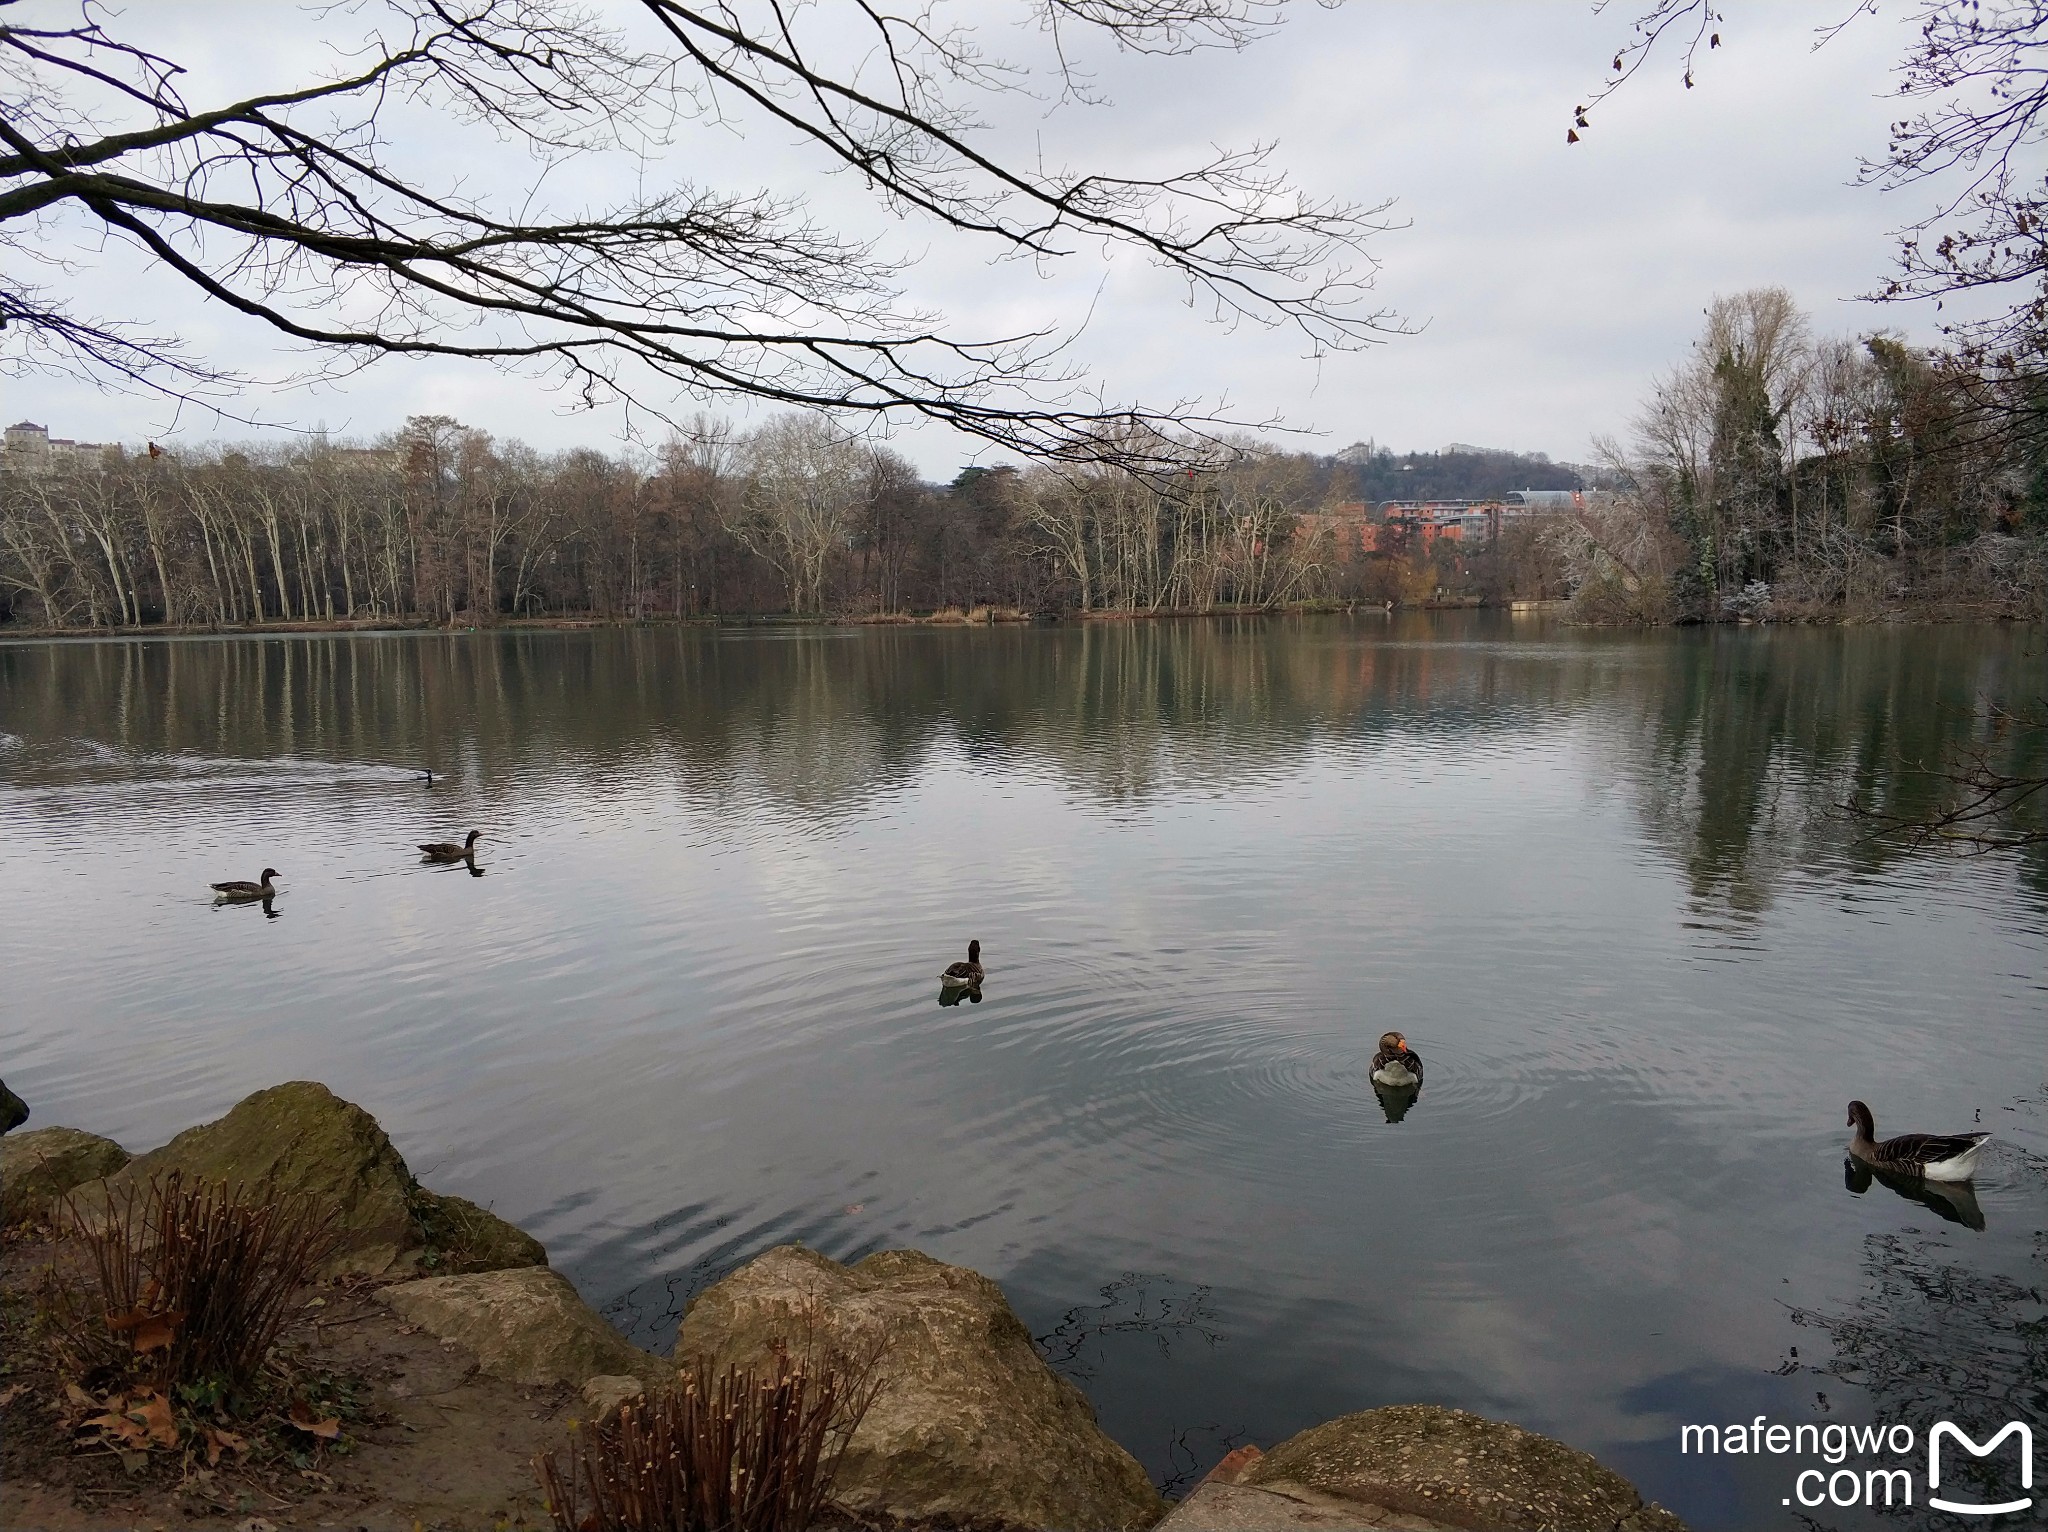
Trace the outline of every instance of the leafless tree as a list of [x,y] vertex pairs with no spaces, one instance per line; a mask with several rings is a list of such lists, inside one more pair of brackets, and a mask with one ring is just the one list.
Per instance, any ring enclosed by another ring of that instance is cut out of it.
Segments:
[[[1904,8],[1916,39],[1895,68],[1892,93],[1907,109],[1891,126],[1885,150],[1860,162],[1860,181],[1880,189],[1931,187],[1938,199],[1934,211],[1897,231],[1897,273],[1871,297],[1886,301],[1942,298],[1983,291],[2004,297],[2004,310],[1989,320],[1953,322],[1947,332],[1979,365],[1996,359],[2039,373],[2048,330],[2048,183],[2041,157],[2048,127],[2048,0],[1909,0]],[[1630,34],[1614,54],[1608,77],[1576,111],[1568,136],[1576,143],[1592,109],[1628,81],[1661,50],[1676,50],[1686,88],[1692,88],[1701,53],[1718,47],[1726,18],[1714,0],[1655,0],[1636,13]],[[1877,0],[1855,0],[1814,33],[1818,48],[1860,17],[1878,13]]]
[[848,544],[871,485],[876,451],[821,416],[792,414],[775,418],[741,440],[739,461],[747,482],[727,528],[782,575],[789,592],[789,610],[814,614],[825,609],[827,573],[832,554]]
[[[1069,330],[961,336],[905,293],[906,264],[815,220],[798,194],[673,182],[650,196],[599,212],[504,206],[438,179],[408,156],[394,114],[421,105],[478,137],[518,141],[548,166],[582,154],[628,155],[660,182],[663,149],[687,132],[765,123],[815,150],[821,173],[849,172],[890,214],[1041,266],[1105,248],[1136,252],[1181,280],[1214,317],[1294,327],[1316,348],[1362,346],[1402,327],[1366,300],[1374,268],[1365,244],[1387,226],[1385,209],[1321,200],[1292,187],[1263,148],[1218,151],[1203,162],[1157,175],[1056,167],[1006,152],[976,113],[1003,93],[1087,94],[1073,57],[1091,35],[1157,53],[1242,45],[1278,22],[1278,0],[1012,0],[1052,41],[1050,78],[992,56],[947,0],[814,8],[763,0],[641,0],[617,28],[574,0],[382,0],[381,21],[355,37],[339,30],[361,7],[308,7],[346,67],[232,101],[187,100],[178,63],[150,43],[151,8],[111,11],[92,4],[51,25],[0,0],[0,313],[9,375],[50,370],[207,398],[232,413],[238,384],[221,363],[131,316],[87,315],[63,295],[51,236],[69,230],[132,245],[201,295],[350,370],[389,356],[465,356],[551,377],[581,396],[669,412],[674,399],[743,396],[876,418],[927,418],[1031,455],[1094,456],[1108,428],[1134,419],[1202,426],[1202,411],[1181,400],[1115,409],[1089,397],[1062,357]],[[1174,438],[1126,431],[1120,441],[1157,445]]]

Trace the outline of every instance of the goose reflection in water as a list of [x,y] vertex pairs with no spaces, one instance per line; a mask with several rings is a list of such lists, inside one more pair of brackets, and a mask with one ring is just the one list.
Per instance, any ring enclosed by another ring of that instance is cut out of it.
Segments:
[[281,917],[283,911],[276,907],[275,892],[263,894],[254,898],[235,899],[224,896],[214,899],[214,908],[260,908],[265,918],[273,920]]
[[1399,1123],[1419,1099],[1421,1088],[1419,1084],[1400,1086],[1389,1086],[1374,1080],[1373,1088],[1389,1124]]
[[429,857],[421,857],[419,866],[443,873],[449,873],[459,870],[466,871],[470,877],[482,877],[486,870],[485,866],[477,862],[474,858],[464,857],[451,860]]
[[1941,1182],[1903,1176],[1873,1167],[1851,1155],[1844,1159],[1844,1184],[1852,1194],[1860,1196],[1867,1192],[1874,1181],[1884,1185],[1900,1196],[1928,1208],[1944,1220],[1981,1232],[1987,1227],[1984,1215],[1969,1182]]
[[977,984],[962,986],[943,982],[938,995],[938,1004],[947,1007],[958,1006],[963,1000],[973,1004],[980,1004],[983,998],[981,986]]

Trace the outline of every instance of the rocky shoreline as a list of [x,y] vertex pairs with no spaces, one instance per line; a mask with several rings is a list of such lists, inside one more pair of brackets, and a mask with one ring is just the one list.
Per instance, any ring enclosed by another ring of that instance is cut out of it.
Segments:
[[250,1095],[224,1116],[143,1155],[69,1126],[10,1133],[0,1141],[0,1201],[11,1244],[3,1287],[15,1313],[25,1311],[32,1272],[46,1261],[47,1223],[62,1198],[86,1213],[165,1173],[317,1196],[337,1209],[338,1240],[289,1343],[366,1396],[349,1453],[243,1484],[215,1463],[171,1479],[74,1460],[59,1383],[26,1367],[13,1330],[0,1389],[0,1431],[8,1446],[0,1519],[6,1526],[439,1527],[542,1527],[548,1521],[527,1462],[573,1425],[675,1382],[679,1363],[755,1366],[794,1332],[834,1352],[872,1358],[874,1401],[850,1440],[833,1495],[849,1526],[987,1532],[1088,1528],[1196,1532],[1291,1527],[1526,1532],[1547,1529],[1683,1532],[1682,1523],[1583,1452],[1511,1425],[1432,1405],[1395,1406],[1340,1417],[1263,1451],[1240,1448],[1176,1506],[1163,1500],[1132,1456],[1102,1431],[1085,1396],[1046,1365],[995,1282],[912,1250],[884,1251],[847,1266],[795,1245],[767,1250],[697,1296],[683,1317],[674,1360],[634,1348],[549,1267],[540,1242],[482,1208],[421,1187],[373,1117],[314,1082],[292,1082]]

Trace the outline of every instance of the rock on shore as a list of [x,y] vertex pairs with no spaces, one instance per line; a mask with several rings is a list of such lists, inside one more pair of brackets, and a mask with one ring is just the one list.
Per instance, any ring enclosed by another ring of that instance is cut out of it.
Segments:
[[882,1252],[846,1267],[799,1246],[773,1248],[699,1295],[685,1314],[677,1347],[678,1362],[704,1357],[715,1365],[763,1366],[776,1340],[813,1353],[879,1354],[878,1395],[847,1450],[833,1494],[862,1521],[887,1526],[935,1526],[977,1532],[1056,1528],[1126,1529],[1152,1526],[1165,1507],[1135,1459],[1102,1432],[1084,1395],[1046,1366],[996,1284],[980,1274],[909,1250]]
[[4,1209],[4,1221],[10,1225],[47,1218],[58,1198],[78,1187],[118,1171],[129,1162],[129,1154],[114,1141],[73,1128],[51,1127],[7,1135],[0,1143],[0,1209]]
[[429,1193],[420,1187],[376,1119],[315,1081],[281,1084],[246,1097],[221,1118],[183,1132],[162,1147],[138,1157],[109,1177],[106,1196],[146,1184],[151,1176],[176,1170],[190,1181],[224,1182],[251,1189],[262,1185],[282,1194],[310,1193],[338,1209],[340,1241],[327,1273],[398,1277],[422,1269],[481,1269],[546,1263],[545,1250],[531,1236],[464,1199]]
[[0,1136],[8,1133],[28,1119],[31,1114],[29,1106],[0,1080]]
[[529,1266],[516,1269],[421,1279],[381,1288],[375,1295],[402,1318],[441,1340],[455,1342],[473,1354],[484,1371],[522,1385],[568,1384],[580,1388],[596,1375],[624,1376],[654,1387],[674,1385],[674,1365],[634,1347],[583,1301],[568,1280],[545,1267]]
[[705,1290],[686,1311],[673,1363],[634,1348],[554,1272],[533,1237],[469,1202],[422,1189],[374,1118],[316,1083],[296,1081],[251,1095],[222,1117],[133,1160],[114,1142],[61,1126],[8,1135],[0,1145],[0,1191],[8,1223],[40,1217],[67,1191],[87,1210],[159,1173],[318,1196],[340,1209],[342,1243],[331,1270],[394,1279],[374,1295],[404,1322],[472,1354],[477,1370],[519,1385],[570,1385],[600,1417],[636,1393],[673,1386],[679,1365],[764,1367],[779,1343],[801,1354],[872,1360],[876,1397],[843,1458],[834,1498],[865,1527],[1005,1532],[1074,1528],[1209,1532],[1348,1527],[1425,1532],[1684,1532],[1683,1523],[1585,1453],[1520,1428],[1440,1406],[1397,1406],[1347,1415],[1304,1431],[1264,1454],[1241,1448],[1171,1514],[1132,1456],[1103,1433],[1085,1396],[1048,1368],[994,1281],[912,1250],[886,1251],[847,1266],[795,1245],[774,1248]]
[[1528,1532],[1684,1532],[1683,1522],[1661,1507],[1644,1501],[1633,1485],[1581,1451],[1509,1424],[1435,1405],[1394,1406],[1347,1415],[1304,1431],[1249,1463],[1234,1482],[1203,1485],[1162,1524],[1160,1532],[1250,1532],[1260,1529],[1351,1526],[1431,1532]]

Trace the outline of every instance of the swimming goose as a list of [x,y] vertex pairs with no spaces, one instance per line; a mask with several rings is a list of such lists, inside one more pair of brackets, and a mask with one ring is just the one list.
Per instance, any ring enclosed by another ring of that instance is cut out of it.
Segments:
[[278,875],[276,869],[267,867],[262,872],[260,882],[233,880],[209,885],[221,900],[231,901],[265,899],[272,897],[275,892],[272,880]]
[[480,830],[471,830],[463,844],[449,843],[419,843],[418,848],[428,860],[453,862],[466,860],[474,856],[474,844],[481,834]]
[[1420,1086],[1423,1076],[1423,1063],[1408,1044],[1403,1034],[1395,1030],[1381,1035],[1379,1050],[1373,1060],[1371,1079],[1376,1083],[1392,1087]]
[[942,981],[949,985],[959,987],[980,985],[986,974],[980,961],[980,944],[978,939],[970,941],[967,960],[950,965],[941,975]]
[[1847,1124],[1856,1129],[1849,1148],[1849,1154],[1873,1167],[1902,1175],[1940,1181],[1962,1181],[1970,1177],[1981,1148],[1992,1136],[1988,1131],[1955,1135],[1905,1134],[1882,1141],[1874,1141],[1874,1119],[1868,1106],[1859,1100],[1849,1102]]
[[1844,1159],[1845,1185],[1852,1195],[1862,1196],[1875,1184],[1881,1184],[1897,1195],[1927,1208],[1944,1220],[1981,1232],[1986,1228],[1986,1221],[1970,1181],[1946,1182],[1905,1175],[1873,1167],[1852,1156]]

